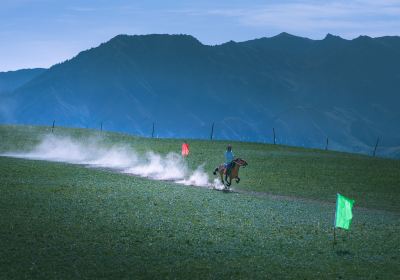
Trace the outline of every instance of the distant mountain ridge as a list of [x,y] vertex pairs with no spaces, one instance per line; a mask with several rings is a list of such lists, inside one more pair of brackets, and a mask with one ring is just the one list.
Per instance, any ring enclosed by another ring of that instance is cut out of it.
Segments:
[[39,75],[43,73],[47,69],[39,68],[35,68],[33,69],[23,69],[15,71],[1,72],[0,73],[0,94],[6,92],[10,92],[21,86]]
[[54,118],[57,124],[82,127],[100,127],[100,122],[107,129],[149,136],[154,122],[156,134],[160,137],[204,138],[210,137],[211,124],[215,123],[215,139],[224,139],[272,142],[272,127],[277,133],[277,143],[318,148],[325,148],[326,138],[329,137],[329,149],[370,153],[378,137],[381,137],[377,155],[400,156],[400,112],[397,107],[400,102],[400,36],[371,38],[364,35],[352,40],[347,40],[329,34],[322,40],[313,40],[283,33],[274,37],[257,39],[243,42],[229,42],[214,46],[204,45],[195,38],[188,35],[119,35],[95,48],[84,51],[67,61],[56,65],[12,90],[12,110],[6,116],[0,112],[0,121],[36,124],[50,124]]

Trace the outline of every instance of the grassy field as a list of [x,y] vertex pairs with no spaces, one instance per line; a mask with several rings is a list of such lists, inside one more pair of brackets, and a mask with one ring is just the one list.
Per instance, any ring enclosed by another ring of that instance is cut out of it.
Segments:
[[[40,279],[117,278],[188,278],[353,279],[397,279],[400,271],[400,161],[349,154],[261,144],[233,142],[234,154],[248,160],[249,166],[241,171],[241,183],[233,187],[245,193],[226,193],[195,187],[186,187],[169,182],[155,181],[76,165],[0,157],[0,237],[2,244],[0,252],[0,279],[35,278]],[[126,135],[85,130],[56,128],[55,135],[70,135],[80,140],[94,135],[109,145],[124,143],[141,152],[152,150],[164,154],[170,151],[179,151],[181,140],[136,138]],[[0,126],[0,152],[27,150],[39,142],[43,135],[49,133],[49,127]],[[212,169],[223,160],[225,142],[189,141],[192,150],[188,161],[192,169],[203,163],[211,177]],[[335,195],[337,191],[356,200],[352,229],[348,232],[338,231],[338,245],[332,247],[332,229]]]

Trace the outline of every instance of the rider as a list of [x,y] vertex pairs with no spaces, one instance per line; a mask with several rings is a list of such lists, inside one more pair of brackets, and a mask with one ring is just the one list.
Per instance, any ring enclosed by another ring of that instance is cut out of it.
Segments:
[[232,151],[232,147],[231,144],[228,144],[227,149],[225,153],[225,163],[224,163],[226,170],[225,176],[225,180],[227,180],[227,176],[228,176],[231,170],[232,162],[234,158],[234,155]]

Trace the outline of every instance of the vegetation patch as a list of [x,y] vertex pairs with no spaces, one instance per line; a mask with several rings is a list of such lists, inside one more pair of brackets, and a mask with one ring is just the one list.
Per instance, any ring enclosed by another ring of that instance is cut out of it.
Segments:
[[[248,160],[249,166],[241,171],[242,182],[234,187],[246,191],[257,191],[266,195],[254,195],[247,193],[225,193],[201,188],[187,187],[169,182],[151,180],[70,164],[0,157],[0,238],[2,242],[0,253],[0,279],[34,278],[39,279],[58,278],[205,278],[388,279],[395,279],[400,274],[399,241],[400,224],[399,197],[399,165],[397,161],[346,154],[260,144],[234,142],[233,146],[235,154]],[[42,135],[47,134],[46,128],[0,127],[1,152],[24,149],[28,150],[39,142]],[[205,169],[210,171],[222,161],[225,142],[189,141],[191,150],[188,160],[190,167],[205,163]],[[145,139],[104,133],[99,135],[110,145],[123,142],[142,152],[150,150],[165,154],[172,150],[179,151],[180,140]],[[356,200],[351,231],[337,231],[338,244],[333,248],[334,201],[336,192],[340,192]],[[54,132],[78,138],[100,133],[95,131],[59,128]]]

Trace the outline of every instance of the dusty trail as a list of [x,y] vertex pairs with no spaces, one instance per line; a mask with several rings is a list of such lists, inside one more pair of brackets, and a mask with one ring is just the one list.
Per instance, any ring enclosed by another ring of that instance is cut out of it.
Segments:
[[[75,162],[59,160],[49,160],[45,158],[38,158],[34,156],[15,155],[5,154],[7,155],[0,155],[4,157],[14,157],[32,160],[41,160],[51,162],[57,161],[75,165],[81,165],[82,167],[96,169],[128,176],[139,177],[147,179],[173,183],[184,186],[196,188],[200,188],[204,190],[214,190],[223,192],[223,186],[218,179],[214,179],[214,181],[210,182],[207,175],[204,176],[205,173],[202,169],[200,175],[201,175],[205,178],[199,181],[196,177],[200,174],[193,173],[195,175],[195,179],[182,177],[178,179],[174,178],[167,178],[153,177],[149,174],[141,172],[127,172],[118,165],[114,166],[99,164],[89,164],[85,162]],[[265,192],[259,192],[247,190],[240,188],[231,187],[225,194],[235,194],[246,195],[261,198],[265,198],[286,201],[298,201],[316,203],[324,205],[335,206],[335,202],[304,197],[284,195]],[[378,211],[384,213],[391,213],[400,216],[400,212],[371,208],[362,207],[355,205],[355,208],[364,211]],[[149,165],[145,164],[140,166],[141,169],[145,169],[152,166],[152,164]]]

